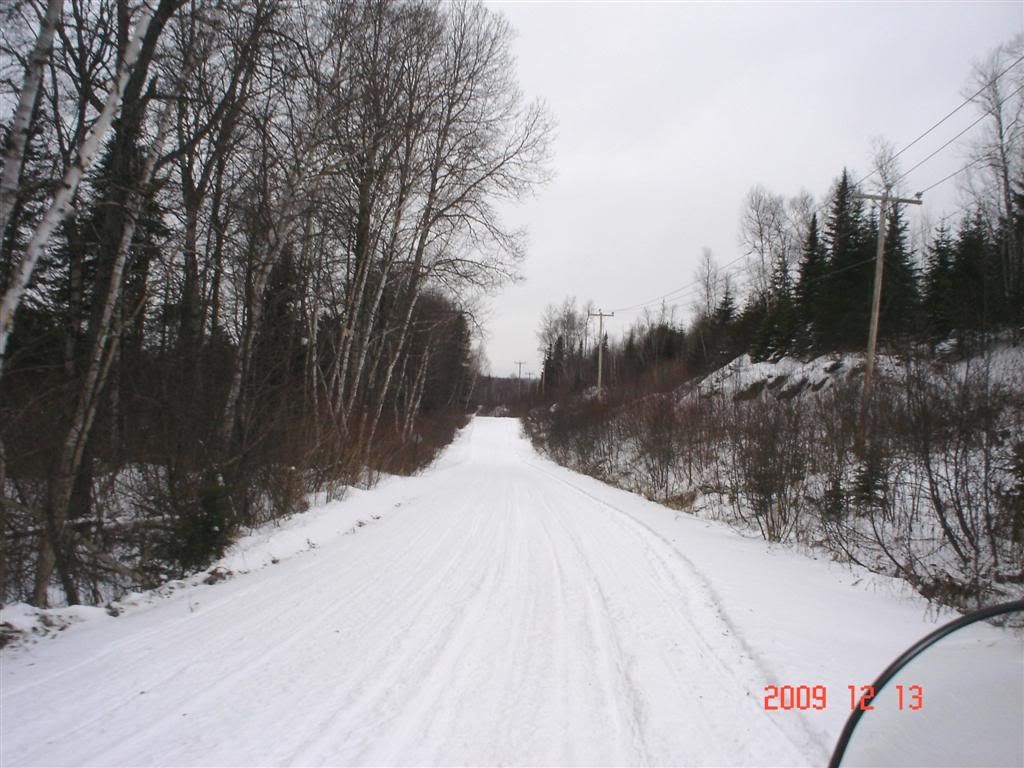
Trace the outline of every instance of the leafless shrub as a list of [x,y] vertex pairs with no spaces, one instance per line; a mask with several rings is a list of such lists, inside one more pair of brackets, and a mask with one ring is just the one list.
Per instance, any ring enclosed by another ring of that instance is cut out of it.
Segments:
[[808,460],[803,412],[793,400],[781,401],[762,396],[757,399],[734,403],[732,428],[729,437],[729,451],[735,471],[735,484],[730,490],[736,513],[742,522],[753,522],[766,540],[775,542],[788,540],[798,529]]
[[532,413],[526,427],[536,442],[561,462],[659,500],[682,498],[703,514],[756,530],[769,542],[797,541],[822,547],[839,559],[905,579],[928,599],[963,608],[1024,591],[1024,443],[1018,436],[1024,426],[1024,398],[1000,385],[982,362],[941,365],[930,359],[909,354],[901,371],[892,371],[877,383],[872,401],[863,403],[859,377],[836,372],[830,383],[792,397],[775,395],[780,387],[749,388],[741,398],[704,397],[682,390],[669,396],[649,396],[614,407],[568,406]]

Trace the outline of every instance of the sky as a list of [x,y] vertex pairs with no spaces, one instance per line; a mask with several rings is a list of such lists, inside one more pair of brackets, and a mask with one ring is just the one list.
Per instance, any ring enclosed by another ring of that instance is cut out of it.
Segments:
[[[529,243],[519,282],[484,302],[485,350],[492,375],[511,375],[524,360],[523,375],[540,371],[537,331],[545,307],[573,296],[608,311],[641,303],[692,282],[703,248],[710,248],[717,263],[724,266],[742,256],[738,225],[744,197],[756,183],[788,197],[807,189],[820,202],[845,166],[858,178],[871,170],[872,141],[883,137],[899,150],[964,101],[972,65],[1024,30],[1024,2],[711,3],[486,2],[507,17],[517,33],[513,46],[519,82],[527,99],[542,98],[558,124],[552,163],[555,178],[528,200],[501,207],[507,224],[527,229]],[[978,113],[968,106],[899,158],[905,171],[975,121]],[[953,144],[907,177],[908,192],[924,188],[965,165],[966,145]],[[958,176],[928,192],[917,215],[936,220],[962,207]],[[605,324],[614,339],[640,317],[638,312],[619,312]],[[686,318],[690,302],[686,298],[676,317]]]

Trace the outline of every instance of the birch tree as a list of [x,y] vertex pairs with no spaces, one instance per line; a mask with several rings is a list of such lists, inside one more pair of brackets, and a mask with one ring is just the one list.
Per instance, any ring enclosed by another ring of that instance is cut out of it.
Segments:
[[989,213],[989,219],[1001,236],[1000,268],[1004,300],[1024,296],[1024,251],[1017,228],[1014,223],[1014,186],[1024,179],[1024,77],[1019,66],[1010,69],[1009,64],[1024,55],[1024,36],[1019,35],[1010,42],[998,48],[974,68],[969,86],[975,103],[984,116],[984,137],[975,143],[972,152],[976,162],[975,175],[980,171],[981,179],[975,182],[973,196]]
[[[40,258],[63,219],[70,213],[73,199],[83,177],[92,165],[103,140],[109,130],[120,107],[143,47],[154,12],[144,5],[143,10],[135,25],[118,69],[118,74],[106,97],[99,117],[84,137],[71,164],[67,166],[42,219],[35,227],[21,256],[16,260],[11,278],[0,302],[0,377],[3,372],[4,358],[16,311]],[[5,161],[4,181],[6,198],[12,208],[17,195],[14,182],[7,186],[7,168],[11,167],[12,175],[23,159],[24,143],[22,139],[20,154],[13,150],[18,141],[12,142],[12,149]],[[15,119],[13,134],[28,130],[19,125],[21,104]]]

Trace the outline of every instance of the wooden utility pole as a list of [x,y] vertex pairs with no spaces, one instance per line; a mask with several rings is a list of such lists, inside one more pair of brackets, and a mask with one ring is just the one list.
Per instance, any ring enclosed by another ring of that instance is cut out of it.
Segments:
[[599,391],[602,387],[603,353],[603,317],[614,317],[614,312],[606,313],[599,309],[598,313],[594,313],[588,312],[588,317],[599,317],[598,350],[598,376],[597,385]]
[[513,361],[518,366],[517,383],[517,398],[521,399],[521,385],[522,367],[527,361]]
[[921,205],[922,201],[920,192],[913,198],[890,198],[891,189],[887,187],[883,195],[878,195],[855,193],[853,198],[879,201],[879,215],[876,260],[872,304],[864,383],[864,402],[867,403],[872,391],[878,329],[884,265],[884,251],[887,232],[887,216],[889,204],[908,204]]

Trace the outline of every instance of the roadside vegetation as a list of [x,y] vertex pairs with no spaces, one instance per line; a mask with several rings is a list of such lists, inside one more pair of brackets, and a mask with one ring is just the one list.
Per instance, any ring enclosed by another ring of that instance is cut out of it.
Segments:
[[[976,67],[967,88],[987,130],[967,151],[972,159],[963,191],[971,204],[955,219],[942,220],[912,238],[901,206],[893,205],[882,218],[876,204],[861,197],[879,177],[892,190],[901,182],[892,151],[881,146],[874,182],[843,170],[821,203],[805,192],[788,199],[756,185],[745,202],[739,225],[745,261],[739,270],[720,268],[707,250],[691,284],[645,304],[617,309],[620,315],[641,314],[622,339],[596,338],[588,317],[595,307],[570,299],[547,309],[538,333],[544,364],[542,379],[519,404],[532,410],[523,423],[536,444],[559,462],[679,509],[727,521],[774,542],[795,542],[824,549],[837,558],[905,579],[928,598],[964,608],[1024,593],[1024,285],[1024,132],[1009,129],[1024,113],[1023,76],[1011,66],[1024,51],[1019,37]],[[872,393],[863,391],[865,356],[880,219],[886,222],[878,373]],[[596,390],[599,347],[603,357],[605,389]],[[677,316],[680,298],[690,303],[688,321]]]
[[763,365],[758,375],[742,376],[754,366],[746,355],[718,375],[670,391],[641,397],[567,398],[532,411],[524,423],[535,443],[560,463],[679,510],[728,522],[772,542],[790,542],[826,550],[837,559],[905,579],[927,598],[964,608],[1024,594],[1024,395],[1021,377],[1007,380],[992,369],[1024,368],[1024,349],[1008,346],[989,356],[939,364],[931,357],[885,358],[885,372],[866,408],[862,398],[863,358],[856,356],[825,356],[788,373],[785,366]]
[[6,2],[0,12],[0,137],[3,151],[0,246],[0,602],[99,603],[202,567],[218,557],[239,531],[301,510],[310,491],[333,495],[385,472],[410,472],[424,465],[463,423],[479,366],[474,344],[478,298],[514,277],[523,252],[521,234],[503,225],[494,203],[526,194],[546,178],[551,122],[543,106],[525,101],[514,79],[508,22],[478,2],[217,1]]

